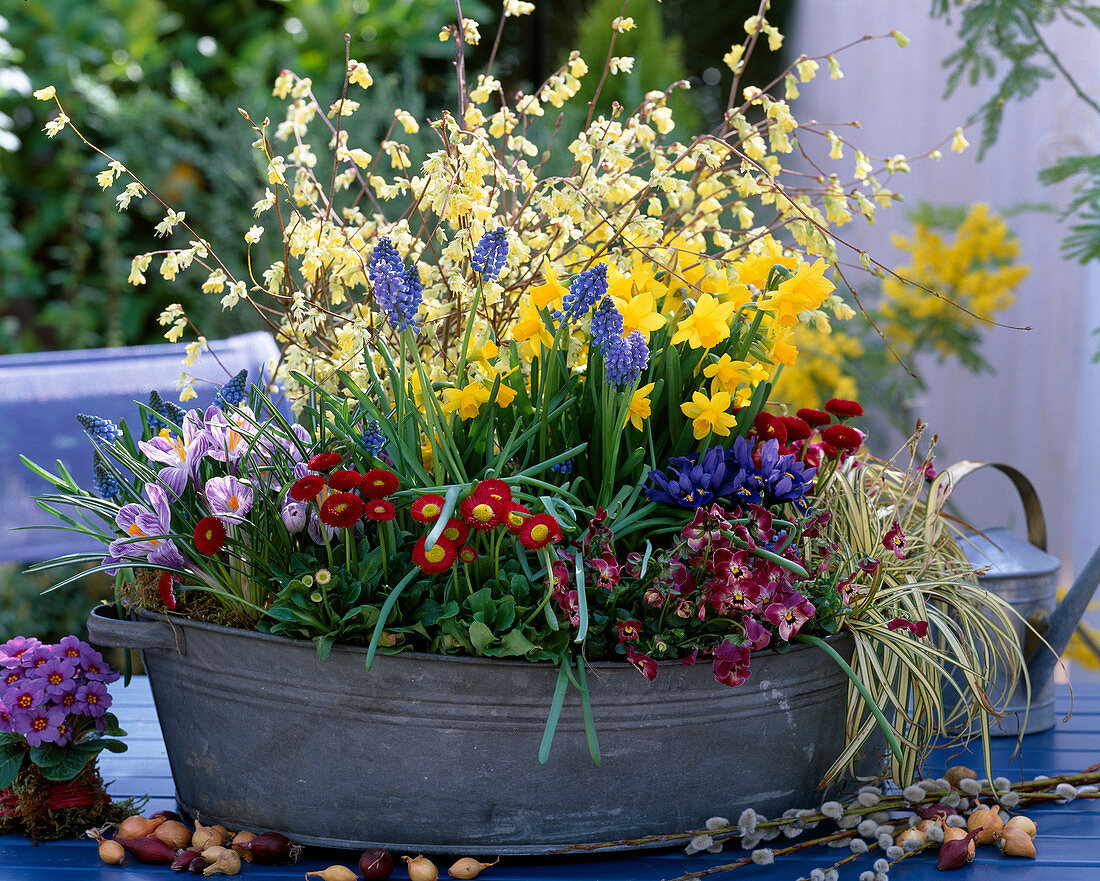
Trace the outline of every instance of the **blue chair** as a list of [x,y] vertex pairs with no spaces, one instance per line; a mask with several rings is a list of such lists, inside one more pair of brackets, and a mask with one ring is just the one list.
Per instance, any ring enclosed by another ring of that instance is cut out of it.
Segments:
[[[150,390],[158,390],[165,400],[177,400],[175,390],[185,354],[184,344],[176,344],[34,353],[0,356],[0,564],[38,561],[73,552],[95,551],[102,547],[92,539],[55,529],[13,530],[21,526],[59,524],[58,520],[39,508],[32,497],[51,494],[55,488],[25,467],[20,460],[20,453],[54,474],[59,459],[83,488],[92,488],[92,446],[76,417],[80,412],[118,422],[124,419],[137,434],[140,412],[135,402],[147,403]],[[186,371],[197,378],[195,389],[199,397],[181,406],[202,409],[211,403],[218,388],[241,369],[248,369],[250,383],[267,374],[279,353],[273,337],[264,331],[209,342],[209,349]]]

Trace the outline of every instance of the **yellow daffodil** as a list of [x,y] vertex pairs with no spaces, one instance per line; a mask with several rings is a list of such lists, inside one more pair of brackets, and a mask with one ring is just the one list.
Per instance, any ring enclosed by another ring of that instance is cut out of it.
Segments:
[[509,386],[501,383],[498,389],[495,401],[498,407],[507,408],[512,404],[517,394],[516,390]]
[[553,342],[553,337],[544,322],[542,317],[533,302],[529,299],[521,299],[517,305],[518,309],[518,319],[509,332],[511,339],[520,343],[528,343],[532,356],[537,356],[540,344],[549,350]]
[[712,432],[717,435],[726,436],[730,434],[730,429],[735,423],[735,417],[728,412],[732,403],[731,397],[728,393],[720,391],[708,398],[703,392],[693,392],[692,401],[681,405],[682,412],[692,421],[695,439],[702,439]]
[[461,418],[467,420],[477,417],[483,404],[489,401],[490,393],[480,382],[472,382],[460,389],[444,389],[443,393],[446,399],[443,405],[443,410],[448,413],[457,410]]
[[671,342],[675,345],[687,340],[692,348],[711,348],[727,338],[731,332],[729,324],[735,309],[733,303],[722,303],[710,294],[703,294],[699,298],[694,309],[690,315],[681,319]]
[[548,259],[544,257],[542,268],[544,279],[543,283],[532,287],[530,291],[530,300],[534,310],[546,308],[553,310],[561,308],[561,301],[568,289],[560,283],[556,271]]
[[771,236],[763,238],[760,249],[746,255],[738,262],[738,280],[743,284],[751,284],[761,291],[765,288],[768,276],[773,266],[778,264],[788,269],[793,269],[797,263],[797,258],[792,256],[784,256],[782,245]]
[[638,293],[628,301],[613,297],[616,306],[622,316],[624,325],[622,335],[626,336],[635,331],[639,331],[648,339],[651,332],[658,330],[664,326],[667,319],[658,312],[653,295],[649,293]]
[[779,325],[786,327],[790,327],[798,323],[798,315],[803,312],[819,308],[835,287],[823,274],[829,265],[820,257],[812,266],[805,263],[801,264],[792,277],[781,283],[776,291],[761,301],[761,307],[774,314]]
[[651,402],[648,397],[654,387],[655,383],[649,383],[636,390],[629,404],[628,417],[631,424],[635,429],[642,431],[643,423],[651,414]]
[[707,365],[703,371],[705,376],[713,380],[712,391],[715,387],[719,390],[734,393],[739,386],[746,384],[754,386],[767,378],[768,372],[762,365],[740,360],[735,360],[725,353],[717,362]]

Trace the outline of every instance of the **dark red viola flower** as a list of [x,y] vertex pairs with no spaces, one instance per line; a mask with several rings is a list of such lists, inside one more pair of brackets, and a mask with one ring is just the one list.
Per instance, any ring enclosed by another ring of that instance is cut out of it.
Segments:
[[845,399],[831,398],[824,405],[824,409],[828,412],[840,418],[858,417],[864,415],[864,409],[858,402]]
[[225,527],[218,517],[208,516],[201,519],[196,526],[194,534],[196,549],[204,555],[211,556],[219,552],[224,545],[227,535]]
[[447,523],[441,535],[457,547],[463,545],[469,536],[470,532],[470,528],[463,522],[459,519],[453,517],[448,519]]
[[413,563],[426,574],[435,574],[448,570],[457,558],[457,552],[454,545],[445,539],[441,538],[436,541],[431,549],[426,549],[426,537],[421,537],[414,546],[412,552]]
[[412,503],[410,513],[414,520],[423,523],[435,522],[441,516],[445,503],[444,497],[436,494],[425,494]]
[[631,619],[624,621],[617,621],[618,637],[619,644],[635,641],[639,638],[641,631],[641,622],[635,619]]
[[355,525],[363,515],[364,509],[364,502],[359,496],[345,492],[336,492],[328,496],[321,505],[318,517],[323,523],[331,527],[346,529]]
[[786,430],[788,443],[800,440],[806,440],[812,435],[812,429],[809,423],[803,419],[796,416],[782,416],[781,419]]
[[862,445],[864,438],[863,433],[849,425],[843,424],[834,424],[821,429],[822,440],[829,445],[848,452],[855,452]]
[[299,479],[291,486],[290,493],[291,498],[299,502],[307,502],[313,500],[321,493],[325,486],[325,478],[319,474],[310,474]]
[[357,472],[343,469],[334,471],[328,476],[328,486],[334,490],[344,492],[359,488],[364,476]]
[[539,549],[553,542],[560,541],[562,537],[561,529],[556,519],[548,513],[540,513],[527,518],[519,535],[522,545],[529,550]]
[[887,626],[889,630],[894,631],[903,629],[908,631],[918,638],[923,638],[927,636],[928,628],[928,621],[923,621],[915,622],[899,617],[888,622]]
[[904,549],[906,545],[906,539],[898,522],[894,521],[888,531],[882,539],[882,543],[885,548],[894,552],[896,558],[900,560],[905,559]]
[[781,445],[785,444],[787,439],[787,430],[782,419],[772,414],[761,411],[754,420],[754,427],[761,442],[772,439],[778,440]]
[[832,422],[831,416],[822,410],[810,408],[802,408],[797,411],[796,416],[804,421],[812,427],[827,425]]
[[626,652],[627,660],[641,672],[646,679],[652,681],[656,678],[658,671],[658,665],[655,660],[645,655],[635,651],[629,644],[626,647]]
[[368,499],[365,504],[364,515],[367,520],[386,522],[393,520],[395,516],[395,508],[392,502],[387,499]]
[[340,464],[342,460],[340,454],[333,452],[328,452],[315,455],[308,460],[307,466],[311,471],[322,472],[328,471],[334,468]]
[[372,498],[385,498],[398,490],[399,486],[399,478],[395,473],[386,469],[371,469],[362,476],[360,487],[365,496]]

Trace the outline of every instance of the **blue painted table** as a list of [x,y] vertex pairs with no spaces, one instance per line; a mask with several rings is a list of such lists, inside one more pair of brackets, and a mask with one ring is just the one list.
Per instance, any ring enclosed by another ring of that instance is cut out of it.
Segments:
[[[1067,805],[1048,804],[1026,810],[1039,826],[1036,860],[1009,859],[993,848],[979,848],[976,862],[959,870],[959,881],[1066,881],[1067,874],[1074,879],[1100,879],[1100,800],[1077,800]],[[1062,685],[1058,693],[1059,722],[1054,730],[1025,738],[1021,754],[1012,760],[1013,739],[998,739],[994,750],[995,771],[1015,782],[1043,774],[1074,773],[1100,762],[1100,680],[1092,678],[1076,684],[1073,715],[1066,723],[1060,720],[1069,707],[1069,691]],[[115,798],[149,795],[146,813],[175,807],[172,781],[147,681],[137,677],[128,688],[115,687],[115,710],[128,734],[129,751],[120,755],[103,755],[102,774]],[[481,881],[659,881],[730,862],[746,854],[730,845],[723,853],[687,856],[679,849],[622,856],[612,855],[554,858],[510,859],[480,875]],[[24,836],[0,836],[0,881],[91,881],[95,879],[163,879],[180,877],[165,867],[143,866],[128,858],[125,867],[107,866],[99,861],[94,843],[86,840],[69,840],[32,846]],[[817,847],[778,858],[772,866],[748,866],[710,877],[738,881],[792,881],[808,876],[813,868],[829,866],[845,852]],[[359,854],[311,849],[302,864],[270,868],[246,864],[239,877],[258,880],[297,878],[337,862],[354,867]],[[889,873],[893,881],[938,878],[934,852],[900,861]],[[882,854],[863,855],[840,869],[840,878],[856,880]],[[964,753],[942,757],[942,763],[982,766],[975,756]],[[409,876],[401,867],[392,876],[399,881]],[[771,844],[778,847],[791,843],[779,838]],[[928,772],[941,773],[945,769],[931,767]]]

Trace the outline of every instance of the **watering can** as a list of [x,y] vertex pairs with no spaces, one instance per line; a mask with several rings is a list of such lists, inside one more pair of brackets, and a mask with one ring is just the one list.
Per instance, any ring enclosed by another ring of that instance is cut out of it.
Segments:
[[960,542],[970,564],[979,571],[979,584],[1007,601],[1021,617],[1016,621],[1017,637],[1023,650],[1031,686],[1030,703],[1022,681],[1004,704],[1010,671],[999,671],[989,694],[996,706],[1004,706],[1006,717],[990,728],[992,734],[1003,736],[1038,733],[1055,725],[1053,669],[1077,626],[1100,581],[1100,547],[1096,551],[1061,603],[1056,603],[1056,583],[1061,561],[1046,552],[1046,525],[1038,495],[1029,480],[1020,471],[1008,465],[964,460],[948,467],[948,485],[953,487],[965,476],[988,465],[1009,477],[1020,495],[1026,515],[1028,537],[1026,541],[1003,527],[965,534]]

